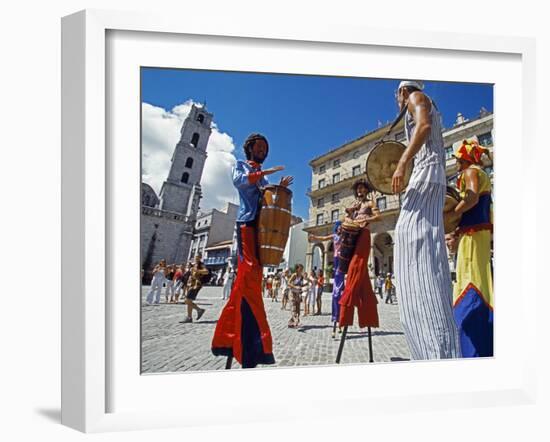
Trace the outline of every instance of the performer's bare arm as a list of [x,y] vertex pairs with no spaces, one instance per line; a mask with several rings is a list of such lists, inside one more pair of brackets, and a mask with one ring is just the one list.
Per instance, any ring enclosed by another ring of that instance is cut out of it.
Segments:
[[372,215],[367,217],[367,220],[370,222],[374,222],[379,220],[380,218],[380,212],[376,204],[376,202],[372,201],[369,203],[372,210]]
[[[262,170],[261,173],[262,176],[270,175],[276,173],[276,172],[284,170],[285,166],[276,166],[274,167]],[[293,183],[293,177],[291,176],[283,176],[280,181],[280,185],[286,187]]]
[[392,179],[392,189],[394,193],[398,193],[402,191],[404,187],[404,180],[406,168],[414,156],[426,141],[431,129],[430,113],[431,109],[431,103],[427,96],[418,91],[411,94],[407,104],[409,113],[412,115],[416,126],[412,137],[405,151],[402,155]]
[[277,166],[263,170],[262,171],[262,175],[268,175],[284,170],[284,166]]
[[474,207],[479,201],[479,182],[477,169],[469,168],[464,171],[464,176],[466,187],[465,198],[455,207],[454,212],[458,215],[460,215]]
[[373,201],[367,201],[367,207],[371,208],[372,213],[371,215],[363,214],[353,217],[353,222],[357,224],[361,227],[366,227],[366,225],[372,222],[379,220],[380,216],[378,209],[376,205]]
[[333,239],[333,235],[328,235],[322,236],[311,234],[309,234],[308,237],[309,242],[318,241],[322,241],[331,240]]

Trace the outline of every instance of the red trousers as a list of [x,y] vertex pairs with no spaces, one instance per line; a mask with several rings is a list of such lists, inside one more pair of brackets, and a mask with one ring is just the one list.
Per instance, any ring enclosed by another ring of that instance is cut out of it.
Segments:
[[256,227],[240,225],[238,234],[239,250],[237,277],[227,303],[223,309],[217,323],[212,342],[212,351],[214,355],[232,356],[245,368],[251,368],[259,364],[271,364],[275,362],[272,352],[272,338],[262,298],[262,268],[257,256],[257,250]]
[[371,245],[370,229],[364,228],[361,232],[357,242],[353,257],[350,262],[344,291],[340,300],[340,307],[339,326],[344,326],[353,325],[354,313],[356,307],[358,312],[359,327],[379,327],[379,321],[377,309],[378,301],[372,288],[368,268],[368,263]]

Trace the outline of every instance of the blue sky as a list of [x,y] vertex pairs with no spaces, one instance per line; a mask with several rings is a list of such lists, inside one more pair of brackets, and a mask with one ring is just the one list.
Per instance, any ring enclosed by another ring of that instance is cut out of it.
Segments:
[[[237,158],[242,158],[242,143],[251,132],[260,132],[266,135],[270,144],[270,154],[264,166],[285,165],[284,174],[294,175],[294,212],[307,220],[309,201],[305,193],[311,182],[311,170],[308,164],[309,160],[362,135],[376,128],[379,121],[385,123],[393,120],[398,112],[393,95],[399,80],[270,74],[142,68],[142,102],[168,111],[190,100],[207,104],[207,109],[214,114],[214,120],[219,131],[232,137]],[[493,85],[425,81],[425,92],[435,100],[443,116],[445,127],[451,127],[459,111],[468,118],[475,117],[482,106],[493,112]],[[274,175],[271,181],[278,181],[278,175]]]

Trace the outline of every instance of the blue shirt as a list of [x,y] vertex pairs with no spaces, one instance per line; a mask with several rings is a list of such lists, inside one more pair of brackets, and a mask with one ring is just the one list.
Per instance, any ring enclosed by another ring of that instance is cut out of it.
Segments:
[[250,173],[257,171],[261,169],[254,168],[249,164],[246,161],[238,160],[233,169],[233,183],[239,193],[240,205],[236,222],[247,222],[252,221],[256,218],[258,211],[261,195],[260,187],[265,186],[269,183],[268,182],[265,177],[261,177],[255,184],[250,183],[248,177]]

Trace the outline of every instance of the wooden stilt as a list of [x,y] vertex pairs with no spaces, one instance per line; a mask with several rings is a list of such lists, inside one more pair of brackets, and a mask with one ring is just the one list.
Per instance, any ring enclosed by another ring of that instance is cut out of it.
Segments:
[[232,356],[228,356],[226,362],[225,370],[226,368],[226,370],[231,369],[233,357]]
[[374,362],[373,357],[372,340],[371,333],[371,329],[372,328],[368,327],[368,336],[369,354],[369,361],[370,363]]
[[338,351],[336,361],[337,364],[339,364],[341,359],[342,354],[345,341],[347,333],[348,326],[345,326],[343,329]]

